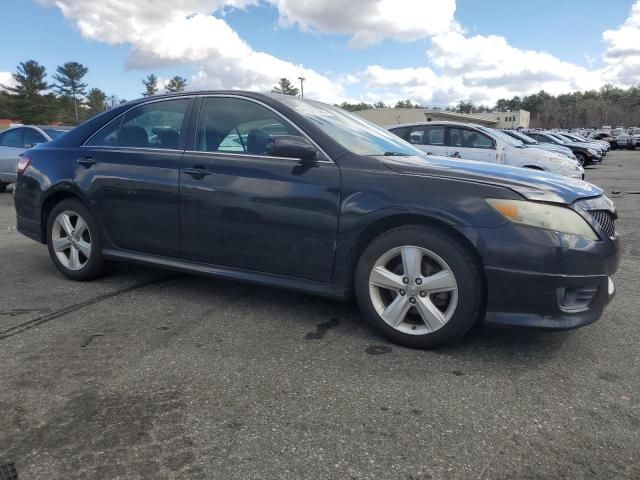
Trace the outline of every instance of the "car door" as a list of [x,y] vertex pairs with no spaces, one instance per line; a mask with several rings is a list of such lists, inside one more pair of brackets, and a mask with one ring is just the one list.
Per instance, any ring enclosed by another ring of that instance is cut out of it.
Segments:
[[302,163],[299,159],[268,156],[266,152],[267,141],[275,135],[301,135],[300,131],[281,115],[259,102],[246,98],[230,96],[208,96],[201,99],[189,149],[183,157],[180,179],[182,242],[183,255],[185,259],[211,264],[327,282],[331,279],[335,243],[337,235],[340,189],[340,172],[338,166],[320,151],[315,161]]
[[174,257],[180,257],[179,190],[179,168],[186,138],[186,127],[193,98],[183,98],[154,101],[137,106],[115,119],[89,139],[81,149],[77,162],[74,180],[87,195],[101,222],[104,231],[113,245],[119,248],[139,252]]
[[453,157],[459,157],[465,159],[495,163],[498,161],[495,141],[483,133],[474,129],[470,129],[465,127],[457,127],[450,126],[448,130],[447,155]]

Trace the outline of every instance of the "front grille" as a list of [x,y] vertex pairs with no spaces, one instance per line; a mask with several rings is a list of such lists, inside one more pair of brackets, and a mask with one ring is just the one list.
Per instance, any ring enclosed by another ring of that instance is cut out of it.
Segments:
[[611,238],[615,237],[615,218],[614,213],[607,210],[588,210],[589,213],[600,226],[607,236]]

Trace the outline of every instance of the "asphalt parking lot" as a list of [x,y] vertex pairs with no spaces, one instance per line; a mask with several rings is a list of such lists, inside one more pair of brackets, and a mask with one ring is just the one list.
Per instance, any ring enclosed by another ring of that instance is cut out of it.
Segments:
[[474,329],[460,344],[433,352],[409,350],[389,344],[361,322],[356,306],[291,292],[126,265],[116,265],[111,275],[91,283],[65,281],[49,260],[46,248],[16,233],[12,194],[0,194],[0,464],[14,462],[21,479],[60,478],[316,479],[543,478],[640,478],[640,152],[615,151],[601,165],[587,169],[587,179],[604,188],[620,209],[619,231],[623,236],[623,259],[615,278],[618,294],[599,323],[571,332]]

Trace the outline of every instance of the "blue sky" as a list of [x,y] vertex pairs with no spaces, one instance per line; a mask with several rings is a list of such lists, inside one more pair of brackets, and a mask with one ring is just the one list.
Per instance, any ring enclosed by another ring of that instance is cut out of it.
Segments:
[[[130,0],[130,10],[120,11],[122,1],[102,0],[93,12],[92,2],[77,0],[3,0],[3,35],[16,41],[6,42],[0,61],[0,72],[12,72],[20,61],[35,59],[46,66],[50,76],[59,64],[73,59],[89,67],[88,84],[127,99],[137,98],[142,90],[141,77],[152,72],[164,79],[176,74],[186,76],[194,87],[268,89],[275,79],[287,74],[293,81],[299,73],[306,76],[309,95],[329,102],[383,99],[388,102],[407,97],[424,104],[442,105],[464,99],[486,104],[502,96],[530,93],[544,88],[553,93],[575,89],[596,88],[606,81],[623,86],[640,82],[640,53],[627,46],[640,38],[640,2],[619,0],[603,9],[602,1],[583,0],[579,2],[540,0],[533,2],[458,0],[398,0],[391,16],[388,0],[352,0],[367,9],[380,8],[379,19],[340,18],[340,7],[301,8],[294,0],[185,0]],[[156,6],[154,15],[148,15],[149,4]],[[620,63],[631,65],[631,70],[621,70]],[[377,38],[369,40],[369,32],[376,32]],[[351,41],[360,35],[366,40]],[[202,51],[191,51],[202,44]]]

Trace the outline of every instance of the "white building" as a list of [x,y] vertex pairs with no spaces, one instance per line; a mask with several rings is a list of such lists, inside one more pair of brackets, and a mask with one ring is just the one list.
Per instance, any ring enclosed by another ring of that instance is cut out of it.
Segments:
[[512,128],[516,128],[520,127],[525,128],[529,128],[529,112],[522,110],[515,112],[500,112],[465,114],[458,113],[441,110],[417,108],[376,108],[357,111],[353,113],[371,122],[381,126],[385,126],[402,123],[406,123],[432,121],[452,121],[468,123],[474,123],[498,129]]

